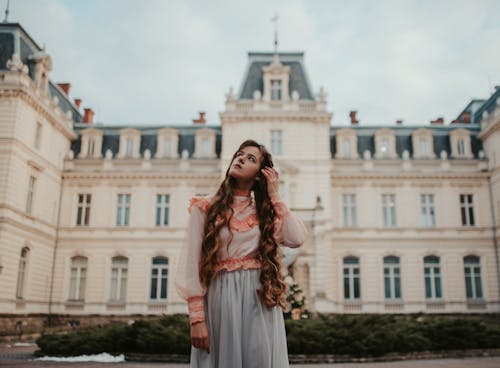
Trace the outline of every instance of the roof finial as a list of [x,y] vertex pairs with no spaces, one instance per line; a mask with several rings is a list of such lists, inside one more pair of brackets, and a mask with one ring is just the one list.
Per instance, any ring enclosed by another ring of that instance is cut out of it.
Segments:
[[272,19],[271,17],[271,21],[274,22],[275,27],[274,36],[274,53],[277,54],[278,50],[278,21],[279,17],[277,13]]
[[7,23],[8,22],[9,8],[10,4],[10,0],[7,0],[7,3],[5,13],[4,23]]

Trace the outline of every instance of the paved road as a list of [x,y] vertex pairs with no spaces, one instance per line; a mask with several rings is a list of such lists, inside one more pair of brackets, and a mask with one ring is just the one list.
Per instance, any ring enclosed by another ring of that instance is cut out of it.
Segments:
[[[145,363],[127,362],[119,363],[65,363],[32,360],[31,355],[35,348],[32,346],[18,346],[0,345],[0,367],[17,368],[113,368],[121,367],[130,368],[189,368],[188,364]],[[292,365],[293,368],[500,368],[500,357],[494,357],[490,358],[441,359],[437,360],[420,360],[370,363],[352,363],[330,364],[298,365]]]

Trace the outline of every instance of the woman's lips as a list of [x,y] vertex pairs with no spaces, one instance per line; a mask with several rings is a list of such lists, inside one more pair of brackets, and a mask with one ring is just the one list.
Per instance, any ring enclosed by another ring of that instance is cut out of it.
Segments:
[[234,164],[233,166],[241,169],[241,165],[239,164]]

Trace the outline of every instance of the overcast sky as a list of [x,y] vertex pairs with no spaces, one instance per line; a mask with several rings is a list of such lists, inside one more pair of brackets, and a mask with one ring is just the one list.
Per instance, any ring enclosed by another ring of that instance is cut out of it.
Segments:
[[[10,0],[9,22],[19,22],[40,46],[45,45],[53,60],[52,82],[71,82],[71,98],[82,97],[84,107],[91,107],[96,113],[95,121],[108,125],[123,124],[154,125],[189,125],[200,111],[206,111],[209,124],[220,125],[219,112],[224,110],[225,94],[231,85],[238,92],[246,68],[248,51],[271,51],[273,46],[273,14],[279,14],[279,50],[284,51],[305,51],[305,67],[315,95],[323,85],[327,93],[328,110],[333,113],[332,126],[349,125],[349,110],[357,110],[361,125],[393,125],[397,119],[403,119],[405,125],[423,125],[440,116],[448,123],[455,118],[472,98],[487,98],[500,82],[500,0],[427,0],[423,1],[401,0],[346,1],[268,0],[242,1],[205,0],[201,1],[134,0]],[[7,0],[0,0],[4,11]]]

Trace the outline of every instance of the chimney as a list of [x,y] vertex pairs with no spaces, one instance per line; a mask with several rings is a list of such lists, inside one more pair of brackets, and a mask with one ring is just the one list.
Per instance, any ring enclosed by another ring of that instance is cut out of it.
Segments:
[[93,125],[94,112],[93,111],[91,108],[84,108],[84,109],[83,123],[90,124],[88,125]]
[[461,115],[459,120],[463,123],[469,124],[471,121],[471,116],[470,112],[464,111]]
[[199,117],[198,119],[194,119],[192,120],[194,124],[205,124],[206,122],[205,116],[205,112],[199,112]]
[[58,83],[59,88],[63,90],[67,97],[68,95],[69,97],[69,93],[71,85],[70,83]]
[[350,110],[349,117],[350,115],[351,125],[357,125],[359,122],[356,117],[357,111],[355,110],[351,111]]
[[430,121],[431,125],[443,125],[444,123],[444,119],[441,117],[439,117],[435,120]]
[[396,120],[396,125],[402,125],[403,124],[403,120],[399,119],[400,120]]
[[78,110],[80,110],[82,100],[80,98],[76,98],[75,100],[74,98],[74,103]]

